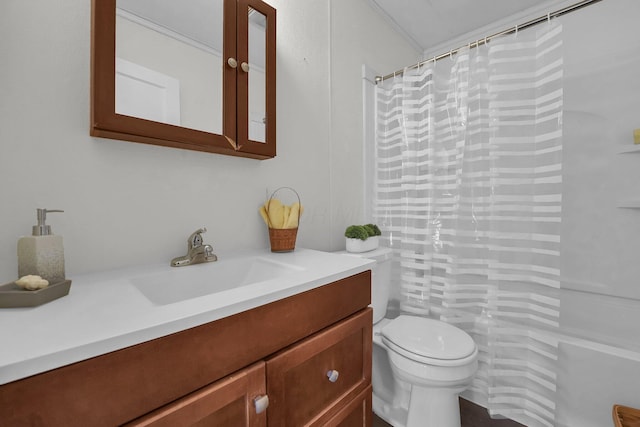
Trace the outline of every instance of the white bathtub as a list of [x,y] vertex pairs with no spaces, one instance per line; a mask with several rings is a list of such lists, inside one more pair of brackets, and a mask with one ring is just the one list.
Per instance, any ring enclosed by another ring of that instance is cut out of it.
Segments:
[[[640,408],[640,300],[629,299],[565,288],[561,292],[561,338],[559,348],[559,369],[557,383],[557,392],[556,427],[613,427],[612,414],[612,407],[615,403]],[[484,398],[467,391],[462,396],[481,405]],[[580,285],[570,283],[566,286]]]
[[612,407],[614,403],[640,408],[640,353],[582,340],[568,341],[560,344],[559,362],[561,367],[558,379],[558,406],[556,419],[558,427],[596,427],[613,426],[612,415]]
[[567,287],[588,288],[574,283],[566,283],[561,296],[561,328],[564,338],[559,347],[559,359],[557,427],[598,427],[613,426],[612,417],[612,407],[614,403],[640,408],[640,301],[631,299],[569,289]]

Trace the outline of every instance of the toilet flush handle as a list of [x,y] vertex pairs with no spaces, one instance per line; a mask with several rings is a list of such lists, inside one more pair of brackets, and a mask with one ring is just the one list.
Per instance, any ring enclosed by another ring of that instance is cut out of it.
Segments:
[[336,370],[329,370],[326,374],[330,382],[334,383],[338,380],[339,374],[340,373]]

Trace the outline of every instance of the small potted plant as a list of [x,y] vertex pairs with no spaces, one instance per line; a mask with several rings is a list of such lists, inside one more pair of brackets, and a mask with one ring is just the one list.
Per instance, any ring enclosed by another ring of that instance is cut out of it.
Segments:
[[349,252],[358,253],[370,251],[376,249],[379,243],[378,238],[381,234],[381,232],[377,225],[373,224],[368,224],[364,225],[352,225],[346,228],[345,232],[346,242],[346,250]]

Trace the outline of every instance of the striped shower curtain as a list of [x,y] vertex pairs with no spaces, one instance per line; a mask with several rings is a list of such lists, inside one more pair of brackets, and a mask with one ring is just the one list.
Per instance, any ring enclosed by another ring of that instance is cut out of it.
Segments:
[[495,39],[474,49],[463,49],[445,59],[405,71],[403,76],[380,82],[376,89],[376,126],[373,210],[374,220],[381,227],[386,244],[395,250],[394,274],[401,312],[422,316],[430,316],[457,325],[472,335],[480,348],[479,371],[468,394],[487,406],[492,417],[506,416],[530,426],[554,426],[555,415],[556,367],[559,343],[555,337],[559,321],[559,264],[562,185],[562,25],[551,22]]

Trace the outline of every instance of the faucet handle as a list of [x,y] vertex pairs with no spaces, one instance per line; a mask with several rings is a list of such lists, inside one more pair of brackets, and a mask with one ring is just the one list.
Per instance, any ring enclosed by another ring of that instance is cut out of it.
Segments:
[[206,226],[201,228],[192,233],[188,239],[188,248],[191,249],[195,248],[200,247],[202,246],[203,242],[202,234],[207,232]]

